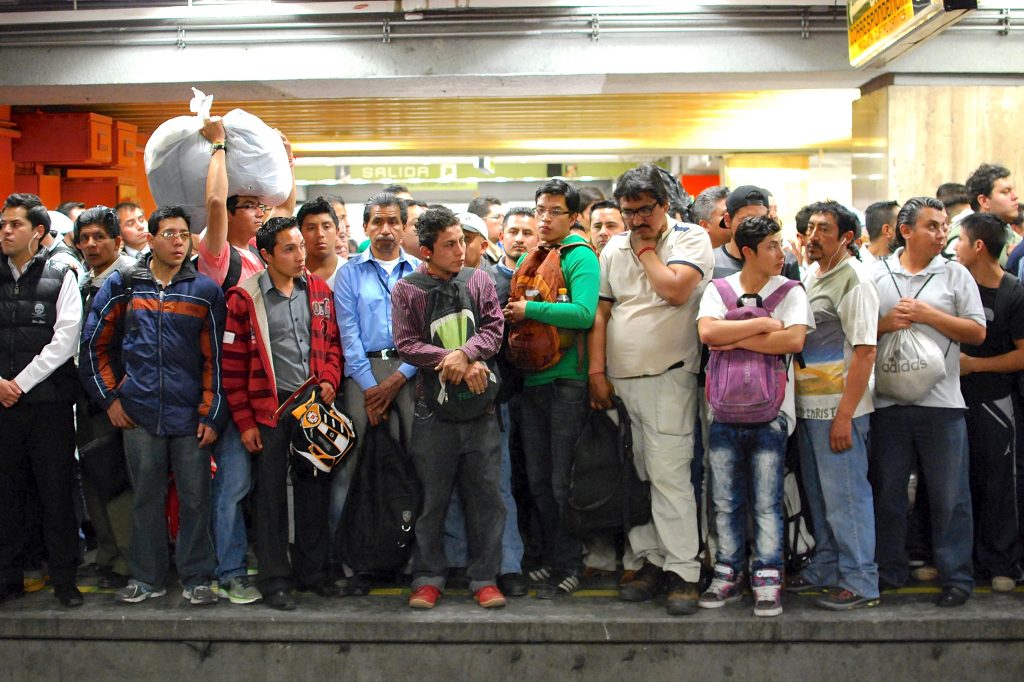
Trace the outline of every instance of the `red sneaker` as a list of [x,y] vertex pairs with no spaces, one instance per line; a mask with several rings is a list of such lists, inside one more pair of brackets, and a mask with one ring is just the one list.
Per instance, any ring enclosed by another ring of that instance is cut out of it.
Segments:
[[439,589],[431,585],[423,585],[415,590],[410,596],[408,604],[411,608],[426,609],[433,609],[442,592]]
[[506,599],[500,591],[495,585],[488,585],[483,587],[475,593],[475,599],[482,608],[498,608],[506,606]]

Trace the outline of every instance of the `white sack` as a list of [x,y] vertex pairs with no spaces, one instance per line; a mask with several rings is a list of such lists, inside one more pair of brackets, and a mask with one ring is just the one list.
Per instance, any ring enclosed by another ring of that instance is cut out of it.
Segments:
[[[197,115],[176,117],[165,122],[152,134],[146,146],[144,160],[148,180],[154,199],[159,206],[180,205],[189,213],[193,232],[199,232],[206,224],[205,190],[210,158],[210,143],[200,133],[204,121],[209,118],[213,98],[193,88],[195,94],[189,109]],[[224,115],[228,194],[256,196],[264,203],[273,206],[283,203],[291,192],[292,176],[289,161],[279,134],[257,117],[240,109],[235,109]]]

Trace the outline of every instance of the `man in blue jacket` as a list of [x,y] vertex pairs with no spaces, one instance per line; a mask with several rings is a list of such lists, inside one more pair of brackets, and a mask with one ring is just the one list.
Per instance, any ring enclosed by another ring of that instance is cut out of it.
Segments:
[[124,443],[134,495],[128,562],[132,578],[128,585],[115,593],[116,601],[134,603],[165,595],[168,566],[166,522],[164,512],[169,470],[173,471],[179,499],[180,528],[175,555],[184,598],[195,605],[214,604],[218,599],[209,586],[216,562],[210,530],[210,447],[217,438],[217,423],[226,413],[220,386],[220,352],[225,314],[224,298],[219,285],[200,273],[187,261],[191,248],[188,218],[180,207],[164,207],[154,212],[149,221],[151,255],[129,270],[112,274],[94,299],[83,333],[80,355],[80,374],[91,399],[106,411],[113,425],[124,430]]

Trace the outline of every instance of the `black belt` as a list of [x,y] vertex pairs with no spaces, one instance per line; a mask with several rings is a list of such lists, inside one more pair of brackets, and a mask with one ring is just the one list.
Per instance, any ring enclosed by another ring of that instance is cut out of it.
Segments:
[[386,349],[382,349],[377,351],[371,351],[366,353],[367,358],[395,359],[399,359],[398,351],[394,348],[390,348]]

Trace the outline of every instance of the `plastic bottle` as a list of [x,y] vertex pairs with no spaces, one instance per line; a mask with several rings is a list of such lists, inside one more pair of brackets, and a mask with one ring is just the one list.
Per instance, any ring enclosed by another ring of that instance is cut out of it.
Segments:
[[570,298],[568,292],[566,288],[558,288],[558,294],[555,300],[556,303],[570,303]]

